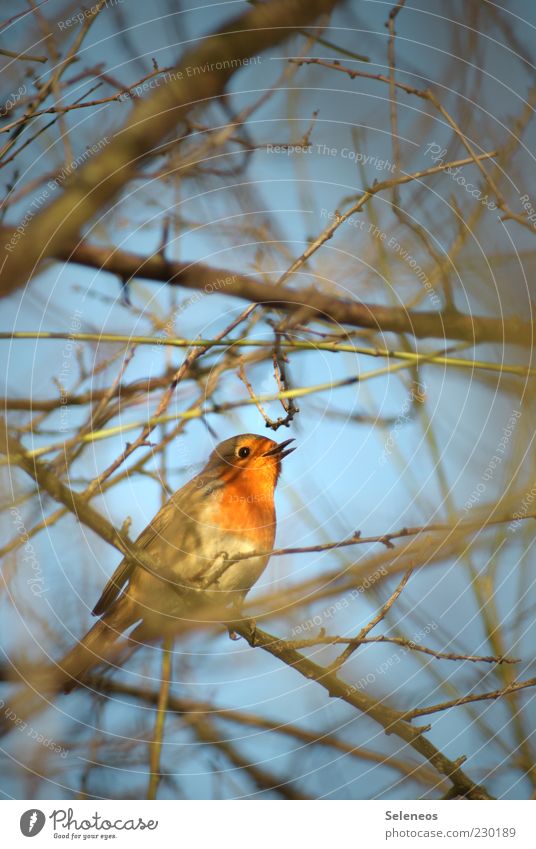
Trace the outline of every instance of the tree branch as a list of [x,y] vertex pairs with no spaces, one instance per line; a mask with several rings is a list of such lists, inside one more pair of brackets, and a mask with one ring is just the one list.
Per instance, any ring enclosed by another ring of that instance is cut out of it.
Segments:
[[534,344],[532,324],[516,317],[498,319],[452,312],[443,313],[431,311],[413,312],[403,308],[391,307],[328,295],[311,288],[298,290],[284,285],[268,286],[263,281],[225,269],[190,263],[169,260],[157,254],[147,257],[109,247],[101,247],[84,242],[71,244],[55,250],[53,254],[57,259],[77,263],[129,279],[138,277],[196,290],[203,290],[206,294],[219,293],[275,307],[291,313],[307,304],[317,318],[338,324],[344,324],[383,332],[408,333],[418,338],[459,339],[475,344],[491,341],[529,346]]
[[284,642],[268,633],[257,628],[254,622],[242,621],[231,625],[233,630],[240,634],[252,647],[260,647],[310,680],[314,680],[328,692],[331,697],[339,698],[372,718],[382,726],[388,734],[395,734],[407,743],[429,761],[439,774],[449,778],[457,795],[473,799],[488,799],[492,798],[484,787],[473,782],[463,771],[460,766],[460,760],[452,761],[436,748],[422,733],[430,728],[415,728],[404,718],[404,714],[370,698],[360,690],[339,679],[336,674],[316,664],[295,650],[287,647]]

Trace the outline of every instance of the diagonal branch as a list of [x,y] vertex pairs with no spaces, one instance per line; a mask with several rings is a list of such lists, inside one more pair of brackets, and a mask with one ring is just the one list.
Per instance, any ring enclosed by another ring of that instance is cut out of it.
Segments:
[[413,570],[409,569],[403,576],[399,583],[393,592],[377,613],[367,625],[362,628],[356,638],[349,643],[341,654],[335,660],[330,666],[330,670],[337,671],[356,650],[372,629],[383,620],[395,602],[399,597],[411,576]]
[[492,798],[484,787],[475,783],[461,768],[460,764],[465,758],[454,761],[448,758],[425,737],[423,732],[430,729],[413,727],[405,718],[404,714],[387,706],[384,701],[378,702],[372,699],[361,690],[339,679],[336,673],[318,665],[295,650],[287,647],[284,642],[268,633],[257,628],[254,622],[244,621],[231,623],[233,630],[240,634],[252,647],[260,647],[296,671],[309,680],[313,680],[327,691],[331,697],[338,698],[369,716],[381,725],[388,734],[395,734],[422,755],[441,775],[449,778],[458,796],[474,799],[488,799]]

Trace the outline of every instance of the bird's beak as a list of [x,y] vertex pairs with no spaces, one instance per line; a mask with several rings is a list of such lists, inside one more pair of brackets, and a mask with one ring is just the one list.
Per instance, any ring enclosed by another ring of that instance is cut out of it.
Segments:
[[273,448],[263,454],[263,456],[275,456],[279,459],[284,458],[295,450],[296,446],[288,449],[289,450],[284,450],[291,442],[295,441],[294,438],[290,438],[290,439],[278,444]]

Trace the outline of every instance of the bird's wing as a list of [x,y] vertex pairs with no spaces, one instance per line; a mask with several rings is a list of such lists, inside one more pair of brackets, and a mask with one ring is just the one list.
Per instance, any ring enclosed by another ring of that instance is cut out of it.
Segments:
[[135,567],[135,563],[133,560],[123,559],[109,580],[108,580],[100,597],[92,611],[92,615],[97,616],[101,616],[108,611],[113,602],[114,602],[129,579]]
[[[209,491],[206,485],[199,486],[198,478],[194,478],[179,490],[170,498],[136,540],[136,545],[143,549],[150,548],[152,542],[159,539],[162,535],[164,529],[173,518],[177,519],[177,514],[192,508],[192,499],[204,499]],[[131,577],[137,565],[135,560],[125,557],[119,564],[112,576],[106,584],[103,591],[92,612],[96,616],[101,616],[109,609]]]

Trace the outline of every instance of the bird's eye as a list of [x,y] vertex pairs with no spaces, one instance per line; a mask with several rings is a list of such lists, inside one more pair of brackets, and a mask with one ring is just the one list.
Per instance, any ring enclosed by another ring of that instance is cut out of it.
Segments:
[[244,446],[240,448],[238,452],[238,456],[241,458],[245,458],[249,456],[250,452],[250,448],[245,446]]

